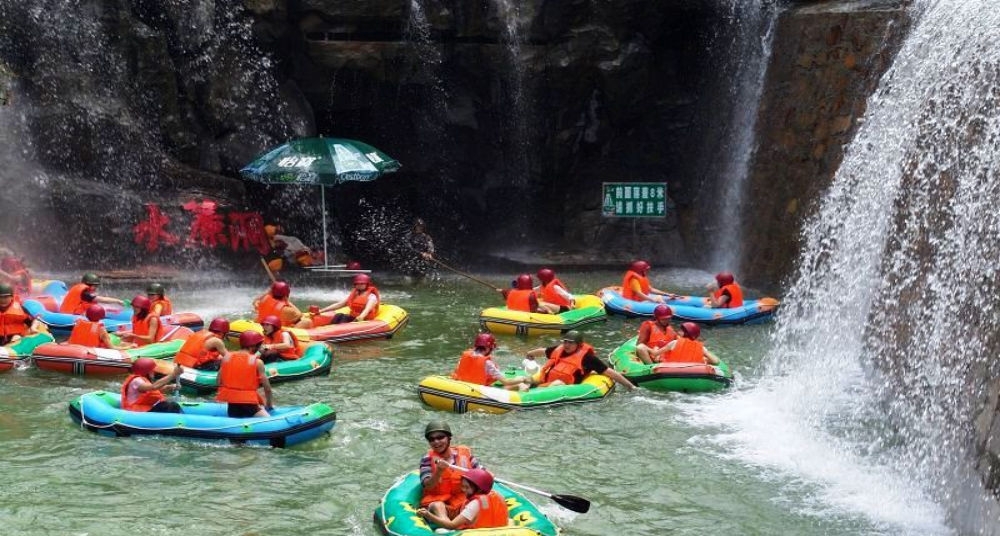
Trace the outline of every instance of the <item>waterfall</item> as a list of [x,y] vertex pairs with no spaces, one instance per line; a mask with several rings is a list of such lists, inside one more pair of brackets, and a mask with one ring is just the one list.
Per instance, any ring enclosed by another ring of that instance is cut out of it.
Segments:
[[506,65],[507,78],[500,80],[501,91],[497,98],[501,107],[505,108],[509,112],[504,114],[504,134],[503,149],[506,154],[504,160],[508,166],[507,175],[512,184],[520,188],[528,186],[531,169],[530,147],[531,125],[535,113],[529,101],[530,88],[527,87],[528,79],[525,71],[522,46],[525,42],[522,27],[522,19],[526,14],[522,13],[520,3],[513,0],[493,0],[499,20],[503,25],[502,41],[506,51],[507,67]]

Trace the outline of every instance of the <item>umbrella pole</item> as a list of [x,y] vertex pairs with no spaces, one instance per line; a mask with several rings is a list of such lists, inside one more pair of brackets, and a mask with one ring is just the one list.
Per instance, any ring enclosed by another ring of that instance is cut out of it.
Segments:
[[325,204],[325,185],[321,185],[321,201],[322,221],[323,229],[324,263],[324,268],[329,268],[329,261],[327,245],[328,242],[327,237],[327,216]]

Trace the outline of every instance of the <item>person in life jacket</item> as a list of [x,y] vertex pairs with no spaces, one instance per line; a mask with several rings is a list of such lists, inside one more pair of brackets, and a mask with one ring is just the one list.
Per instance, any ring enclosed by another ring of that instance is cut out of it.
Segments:
[[622,296],[626,299],[634,301],[646,301],[663,303],[666,298],[674,299],[678,298],[675,294],[660,290],[651,285],[648,275],[651,268],[650,264],[644,260],[637,260],[632,262],[629,268],[624,274],[621,288]]
[[[380,296],[378,289],[371,282],[371,277],[367,274],[357,274],[352,278],[353,288],[344,299],[319,309],[315,309],[315,314],[311,313],[299,323],[296,327],[307,329],[330,324],[337,324],[358,321],[372,320],[379,314]],[[345,307],[349,307],[349,313],[337,313],[331,316],[322,314]]]
[[122,340],[131,342],[140,347],[156,342],[160,342],[166,331],[159,317],[150,313],[151,302],[146,296],[136,295],[131,302],[134,312],[131,319],[132,331],[120,331],[116,333]]
[[[218,376],[219,388],[216,399],[227,404],[227,413],[229,417],[236,418],[265,417],[269,416],[268,410],[273,409],[273,395],[264,364],[258,357],[259,350],[264,341],[263,335],[254,331],[245,331],[239,335],[240,351],[232,352],[223,357]],[[257,391],[263,387],[264,397]]]
[[31,275],[21,259],[11,254],[0,259],[0,282],[5,282],[11,285],[13,288],[15,299],[22,299],[30,295],[31,291]]
[[285,327],[295,326],[302,318],[302,313],[290,301],[290,286],[285,281],[275,281],[268,291],[254,299],[253,306],[257,313],[255,320],[258,324],[266,317],[272,315],[277,316]]
[[659,360],[660,356],[666,352],[665,348],[667,344],[677,338],[677,334],[670,325],[673,312],[671,308],[663,303],[655,307],[653,311],[653,320],[644,321],[639,328],[636,347],[636,355],[644,364],[649,364]]
[[635,386],[626,378],[599,359],[595,354],[592,346],[585,343],[582,333],[575,330],[569,330],[563,336],[561,344],[545,348],[537,348],[529,351],[524,355],[529,359],[545,356],[549,359],[541,368],[538,374],[532,378],[532,385],[549,386],[578,384],[588,375],[592,373],[603,374],[629,390],[634,390]]
[[181,366],[175,366],[171,373],[153,382],[152,374],[156,367],[156,362],[149,358],[139,358],[132,364],[131,375],[126,378],[121,388],[121,409],[129,411],[144,412],[183,413],[180,406],[177,402],[166,399],[165,395],[178,389],[176,381],[182,372]]
[[502,294],[506,301],[506,306],[509,310],[535,313],[540,312],[539,307],[539,300],[533,289],[532,277],[528,274],[520,274],[513,282],[513,288],[509,289],[495,289]]
[[714,290],[709,297],[707,306],[715,308],[732,308],[744,306],[743,293],[741,287],[735,282],[733,274],[728,272],[720,272],[715,275],[715,285],[710,284],[710,288]]
[[150,314],[162,317],[174,314],[171,300],[165,296],[165,290],[163,285],[159,283],[151,283],[146,290],[146,294],[151,303]]
[[470,469],[483,468],[468,446],[460,445],[452,445],[452,432],[449,425],[442,421],[431,421],[425,427],[425,438],[429,444],[429,450],[421,459],[419,466],[420,479],[422,486],[421,507],[438,516],[453,518],[459,513],[466,501],[466,497],[461,488],[462,469]]
[[568,290],[565,284],[560,281],[555,275],[554,271],[548,268],[540,268],[536,274],[540,282],[539,286],[535,287],[535,291],[539,297],[539,310],[551,314],[556,314],[568,311],[575,307],[575,300],[572,294]]
[[124,349],[132,348],[135,346],[129,343],[115,344],[112,340],[101,320],[105,318],[105,311],[103,307],[97,304],[91,304],[85,312],[85,319],[77,319],[67,341],[68,343],[81,345],[86,347]]
[[491,385],[499,381],[506,388],[512,390],[516,389],[527,390],[530,385],[530,379],[523,377],[507,378],[500,370],[491,357],[491,353],[497,347],[495,337],[490,333],[480,333],[474,340],[473,348],[464,351],[451,377],[457,380],[482,385]]
[[279,319],[272,315],[265,318],[261,323],[263,331],[264,341],[260,349],[261,359],[265,364],[284,360],[294,360],[302,357],[303,349],[296,336],[286,329],[281,327]]
[[81,277],[81,282],[69,288],[60,305],[59,312],[73,314],[83,314],[88,306],[92,303],[107,304],[115,304],[120,306],[124,306],[124,302],[118,299],[99,295],[98,290],[101,283],[100,277],[93,273],[86,273]]
[[39,325],[34,317],[24,310],[20,302],[15,299],[12,285],[0,282],[0,345],[5,345],[16,342],[23,337],[43,331],[43,327]]
[[174,362],[180,365],[201,370],[218,370],[224,357],[229,353],[224,342],[230,328],[229,320],[221,317],[217,317],[211,321],[207,329],[196,332],[187,338],[175,357]]
[[435,525],[447,529],[473,529],[506,527],[510,523],[508,507],[503,497],[493,489],[494,476],[484,469],[470,469],[461,476],[461,488],[466,497],[466,503],[458,514],[452,518],[448,518],[431,513],[429,509],[424,508],[418,509],[417,514]]
[[719,358],[707,349],[699,339],[701,331],[699,326],[692,322],[683,322],[681,326],[681,333],[679,337],[665,346],[660,358],[660,362],[695,363],[706,363],[714,365],[719,363]]

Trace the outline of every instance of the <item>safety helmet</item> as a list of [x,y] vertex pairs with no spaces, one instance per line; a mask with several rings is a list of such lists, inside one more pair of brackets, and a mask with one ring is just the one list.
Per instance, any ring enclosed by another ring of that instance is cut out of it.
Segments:
[[654,318],[659,319],[664,318],[668,318],[672,317],[673,313],[672,309],[667,305],[661,304],[654,307],[653,314]]
[[165,290],[163,285],[159,283],[152,283],[147,287],[146,291],[147,295],[157,295],[163,297],[165,293]]
[[263,343],[264,342],[264,338],[262,334],[255,331],[243,331],[239,337],[239,344],[241,348],[252,348]]
[[355,260],[353,260],[346,263],[346,269],[349,270],[360,270],[363,268],[362,267],[361,263]]
[[137,295],[131,300],[131,305],[133,309],[140,310],[149,310],[151,306],[151,302],[148,297],[141,295]]
[[715,275],[716,282],[720,288],[727,285],[734,283],[734,277],[732,273],[728,272],[720,272]]
[[208,330],[215,333],[228,334],[230,327],[230,322],[226,318],[218,317],[211,321]]
[[358,274],[353,277],[353,284],[369,284],[371,280],[370,276],[366,274]]
[[88,285],[95,286],[100,285],[101,281],[100,277],[93,273],[87,273],[82,276],[81,282]]
[[287,282],[281,281],[277,281],[272,284],[271,289],[271,294],[274,298],[279,299],[287,298],[290,293],[290,288]]
[[426,425],[425,430],[425,438],[427,438],[434,432],[441,432],[446,434],[449,438],[452,437],[452,433],[450,427],[446,422],[442,421],[431,421]]
[[630,266],[630,270],[642,274],[649,270],[650,266],[648,262],[644,260],[637,260],[632,262]]
[[562,341],[569,341],[574,342],[578,344],[582,343],[584,340],[582,333],[576,330],[568,330],[562,337]]
[[96,322],[101,320],[105,318],[106,312],[104,308],[100,305],[96,304],[92,304],[86,308],[85,313],[87,319],[92,322]]
[[269,325],[277,329],[281,327],[281,321],[277,316],[273,315],[269,315],[265,317],[260,322],[262,326]]
[[528,274],[519,274],[516,279],[516,288],[519,290],[530,290],[533,286],[533,282],[531,276]]
[[485,348],[489,350],[496,348],[496,339],[492,334],[488,333],[479,333],[475,338],[473,346],[476,348]]
[[538,279],[543,283],[547,283],[551,281],[556,277],[554,271],[548,268],[543,268],[538,270],[537,275]]
[[492,489],[494,478],[491,473],[483,469],[477,469],[472,469],[462,474],[462,478],[466,479],[476,487],[482,493],[489,493]]
[[686,337],[693,340],[699,338],[701,330],[699,326],[695,323],[691,322],[685,322],[681,324],[681,328],[683,332]]
[[13,289],[11,285],[7,284],[0,284],[0,296],[13,296]]
[[150,358],[143,357],[138,359],[132,364],[131,369],[133,373],[145,376],[152,372],[156,367],[156,362]]

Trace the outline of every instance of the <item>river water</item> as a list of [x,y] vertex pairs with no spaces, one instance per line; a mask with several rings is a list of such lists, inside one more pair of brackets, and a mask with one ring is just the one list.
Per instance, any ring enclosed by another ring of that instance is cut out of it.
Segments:
[[[383,299],[409,310],[411,322],[391,340],[338,346],[331,375],[275,386],[277,405],[326,401],[338,411],[338,422],[329,437],[292,449],[243,448],[169,439],[105,438],[78,428],[69,418],[66,404],[75,396],[96,389],[118,390],[121,379],[74,377],[27,368],[0,375],[0,450],[0,469],[7,483],[0,490],[0,534],[149,535],[379,534],[370,519],[383,493],[403,473],[415,468],[426,447],[421,431],[428,420],[443,418],[450,422],[458,442],[472,446],[484,464],[502,478],[556,493],[581,495],[594,503],[589,514],[575,514],[541,497],[533,497],[566,534],[592,535],[733,534],[947,534],[938,506],[908,492],[902,476],[840,458],[829,464],[826,446],[782,420],[783,411],[804,393],[778,393],[761,380],[760,363],[771,343],[770,325],[705,329],[706,343],[733,367],[739,381],[729,392],[698,396],[617,390],[601,402],[536,411],[497,415],[440,413],[423,407],[416,394],[417,382],[426,375],[449,371],[477,332],[477,311],[500,302],[493,292],[469,280],[444,277],[418,285],[382,284]],[[249,312],[251,297],[265,286],[232,286],[221,276],[218,282],[168,291],[178,310],[237,318]],[[635,332],[639,322],[613,318],[584,332],[603,356]],[[655,273],[655,286],[694,294],[711,276],[701,271]],[[327,303],[346,294],[346,284],[336,282],[317,286],[295,286],[292,294],[300,304]],[[501,366],[516,365],[525,350],[554,341],[500,336],[497,360]],[[574,290],[592,290],[618,282],[619,272],[559,273]],[[104,291],[126,298],[139,289],[106,287]],[[479,274],[500,284],[511,274]]]

